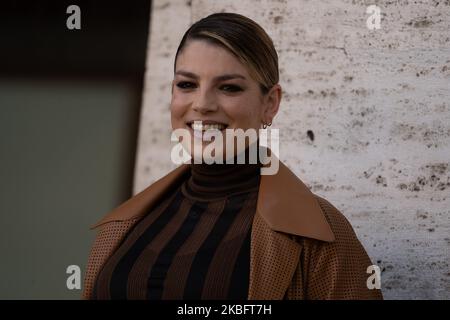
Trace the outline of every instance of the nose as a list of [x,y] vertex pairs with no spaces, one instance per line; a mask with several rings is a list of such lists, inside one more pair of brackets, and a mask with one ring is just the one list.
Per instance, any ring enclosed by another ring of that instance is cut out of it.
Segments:
[[201,91],[199,90],[193,102],[192,107],[193,110],[202,114],[217,111],[218,108],[217,103],[217,102],[213,94],[205,90],[206,91]]

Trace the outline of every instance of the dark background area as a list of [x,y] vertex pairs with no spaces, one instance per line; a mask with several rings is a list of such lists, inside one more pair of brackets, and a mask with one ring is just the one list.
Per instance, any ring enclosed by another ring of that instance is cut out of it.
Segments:
[[[33,1],[7,0],[1,2],[0,17],[0,37],[1,41],[0,62],[1,76],[27,76],[41,77],[45,76],[64,77],[129,77],[131,81],[142,83],[142,78],[144,70],[151,1],[124,1],[120,2],[102,1]],[[71,15],[66,13],[67,7],[73,4],[78,5],[81,10],[81,30],[69,30],[66,26],[66,20]]]
[[[82,281],[88,256],[95,232],[88,229],[103,216],[132,195],[132,190],[150,18],[151,1],[108,2],[104,1],[7,1],[0,2],[0,178],[2,182],[0,189],[0,250],[2,254],[0,266],[0,299],[79,299],[82,290],[69,290],[66,285],[68,265],[80,266]],[[66,13],[68,5],[79,5],[81,12],[81,30],[69,30],[65,23],[70,14]]]

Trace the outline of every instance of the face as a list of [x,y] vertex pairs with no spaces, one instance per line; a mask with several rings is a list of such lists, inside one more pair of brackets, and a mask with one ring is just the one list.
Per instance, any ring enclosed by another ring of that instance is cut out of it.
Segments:
[[[269,94],[263,95],[257,82],[251,78],[247,69],[234,55],[222,47],[199,40],[190,40],[184,47],[177,57],[174,79],[172,84],[171,119],[173,129],[187,129],[191,134],[191,151],[197,135],[194,134],[194,129],[197,134],[200,130],[219,130],[223,133],[224,141],[224,147],[227,142],[225,138],[225,129],[251,129],[258,130],[264,122],[271,122],[278,109],[281,90],[277,84]],[[200,140],[204,148],[210,141]],[[225,157],[225,146],[222,151]]]

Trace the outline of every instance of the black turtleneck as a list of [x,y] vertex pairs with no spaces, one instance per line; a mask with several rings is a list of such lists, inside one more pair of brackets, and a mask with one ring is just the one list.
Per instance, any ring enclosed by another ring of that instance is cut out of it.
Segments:
[[182,186],[183,191],[186,196],[201,201],[211,201],[225,198],[230,196],[257,190],[259,186],[260,176],[260,168],[259,164],[191,164],[191,176]]
[[191,164],[191,175],[178,187],[136,224],[116,251],[105,264],[97,279],[94,291],[94,298],[103,299],[246,299],[248,294],[251,227],[255,212],[260,179],[260,164],[234,164]]

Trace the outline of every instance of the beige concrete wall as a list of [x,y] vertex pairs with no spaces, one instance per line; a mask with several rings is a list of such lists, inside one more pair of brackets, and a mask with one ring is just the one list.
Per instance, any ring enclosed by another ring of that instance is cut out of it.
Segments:
[[[155,0],[153,6],[143,106],[135,178],[135,192],[139,191],[174,167],[170,162],[170,124],[169,107],[173,60],[178,43],[188,26],[203,16],[220,11],[237,12],[248,16],[262,25],[273,39],[279,54],[281,79],[284,95],[280,111],[272,126],[280,129],[280,157],[315,193],[325,197],[338,207],[350,221],[373,261],[382,268],[382,288],[386,299],[421,298],[427,299],[450,298],[450,270],[449,266],[450,224],[450,1],[368,1],[346,0],[313,1],[303,0],[281,1],[270,0],[232,1],[189,1]],[[372,4],[379,5],[382,15],[381,30],[369,30],[366,25],[366,7]],[[314,141],[308,138],[307,130],[314,132]]]

